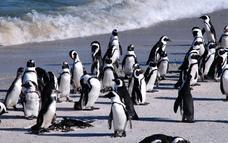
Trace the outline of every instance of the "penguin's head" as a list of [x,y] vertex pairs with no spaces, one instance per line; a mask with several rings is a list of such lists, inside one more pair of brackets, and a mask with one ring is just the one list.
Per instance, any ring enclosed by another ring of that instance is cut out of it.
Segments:
[[201,19],[208,23],[210,21],[210,17],[208,15],[204,15],[199,18]]
[[22,75],[24,71],[24,67],[19,67],[17,70],[17,75]]
[[192,29],[192,33],[194,37],[198,36],[202,36],[202,30],[198,27],[193,27]]
[[152,61],[149,63],[150,68],[151,67],[156,67],[157,65],[157,63]]
[[127,48],[128,51],[134,51],[134,45],[132,44],[130,44]]
[[122,79],[118,78],[112,80],[115,82],[115,86],[118,87],[123,87],[124,85],[124,81]]
[[224,28],[224,33],[228,32],[228,26],[227,24]]
[[69,53],[70,58],[73,58],[71,59],[76,60],[78,58],[78,54],[75,50],[71,50]]
[[69,66],[67,62],[65,60],[62,65],[62,69],[69,69]]
[[100,43],[98,41],[93,41],[91,44],[91,48],[93,58],[99,51],[100,47]]
[[135,75],[138,76],[141,74],[145,73],[144,72],[142,69],[138,69],[135,71]]
[[28,60],[26,66],[29,67],[35,67],[35,61],[31,59],[32,60]]
[[160,40],[163,44],[167,44],[167,42],[171,42],[171,41],[168,36],[164,35],[161,37],[160,36]]
[[112,32],[113,37],[114,36],[118,36],[118,32],[117,29],[114,29]]
[[184,139],[185,138],[179,137],[173,137],[172,142],[170,143],[191,143],[189,141]]
[[133,69],[139,69],[140,67],[138,63],[136,63],[133,65]]

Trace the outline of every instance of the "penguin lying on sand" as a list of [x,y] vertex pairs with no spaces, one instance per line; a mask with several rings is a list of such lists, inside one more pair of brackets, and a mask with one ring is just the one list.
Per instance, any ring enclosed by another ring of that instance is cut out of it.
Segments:
[[150,136],[149,136],[145,138],[141,141],[138,143],[190,143],[190,142],[181,137],[174,136],[176,137],[169,136],[162,134],[155,134]]

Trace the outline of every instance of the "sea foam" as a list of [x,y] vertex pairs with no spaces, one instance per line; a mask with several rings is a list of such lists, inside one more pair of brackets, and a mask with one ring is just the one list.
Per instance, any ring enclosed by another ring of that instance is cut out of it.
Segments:
[[92,2],[82,5],[61,7],[56,11],[51,11],[47,13],[37,12],[35,10],[20,17],[0,17],[0,44],[5,45],[11,45],[32,42],[37,42],[55,40],[87,36],[99,34],[108,33],[112,31],[112,29],[116,28],[121,31],[150,26],[159,22],[170,20],[174,20],[182,18],[193,17],[219,10],[228,8],[228,0],[217,0],[216,2],[213,0],[97,0]]

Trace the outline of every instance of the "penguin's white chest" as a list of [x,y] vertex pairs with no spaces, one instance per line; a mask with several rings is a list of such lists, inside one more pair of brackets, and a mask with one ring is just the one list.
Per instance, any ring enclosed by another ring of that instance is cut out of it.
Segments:
[[100,94],[101,86],[100,81],[97,79],[94,78],[90,80],[90,83],[92,87],[88,95],[88,103],[85,105],[88,107],[92,107],[96,101]]
[[6,104],[5,102],[7,108],[14,106],[18,103],[19,97],[21,93],[22,87],[22,80],[20,77],[15,83],[14,87],[10,93],[8,95],[6,100]]
[[154,71],[150,71],[153,72],[146,86],[147,91],[152,91],[157,77],[158,72],[157,69],[152,70]]
[[73,79],[77,81],[79,81],[81,77],[83,74],[83,67],[81,62],[78,62],[74,64],[73,71]]
[[36,118],[38,115],[40,105],[40,101],[39,94],[36,92],[29,92],[25,94],[25,98],[24,111],[25,117],[35,116]]
[[121,131],[125,130],[127,121],[127,119],[123,106],[117,103],[113,103],[112,107],[113,121],[114,130],[117,131]]
[[130,57],[126,58],[126,59],[124,67],[123,65],[123,70],[125,74],[130,75],[133,73],[133,65],[135,64],[135,60],[134,57]]
[[70,86],[71,78],[70,74],[66,73],[62,75],[60,80],[59,87],[58,86],[60,93],[61,91],[61,97],[64,97],[69,95],[70,93]]
[[37,84],[35,85],[38,85],[37,76],[38,75],[34,72],[27,72],[29,73],[25,73],[25,75],[23,77],[23,84],[29,81],[31,81],[35,83]]
[[167,60],[169,59],[164,59],[163,61],[162,59],[159,65],[158,70],[160,76],[165,76],[167,72],[168,68],[169,61]]
[[193,85],[197,83],[198,77],[198,64],[194,64],[189,70],[190,70],[190,74],[192,77],[190,81],[190,85]]
[[43,122],[41,126],[43,128],[47,128],[51,125],[54,115],[55,117],[56,109],[56,101],[53,101],[48,108],[47,112],[43,115]]
[[108,87],[114,87],[114,83],[113,79],[115,79],[113,71],[110,69],[108,69],[104,71],[104,74],[102,82],[103,86],[103,88]]

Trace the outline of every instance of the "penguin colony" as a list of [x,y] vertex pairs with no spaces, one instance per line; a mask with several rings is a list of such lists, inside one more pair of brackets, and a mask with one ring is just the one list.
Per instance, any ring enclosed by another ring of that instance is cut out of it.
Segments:
[[[4,103],[0,103],[0,114],[7,113],[7,109],[13,108],[15,111],[19,102],[22,104],[25,118],[30,119],[36,119],[37,123],[31,127],[31,131],[38,134],[42,132],[48,131],[50,126],[55,122],[56,114],[56,106],[58,102],[68,101],[69,102],[74,102],[70,97],[72,93],[81,95],[79,101],[75,101],[73,109],[78,110],[91,110],[100,109],[94,107],[96,101],[101,95],[110,99],[110,112],[108,120],[109,129],[114,128],[114,137],[125,137],[128,123],[132,129],[131,120],[138,120],[139,118],[134,108],[135,105],[145,105],[149,104],[146,99],[146,92],[152,92],[156,91],[154,88],[159,86],[159,82],[166,79],[166,75],[169,67],[169,59],[166,50],[166,46],[171,41],[168,36],[164,35],[158,41],[151,49],[146,65],[147,67],[145,71],[138,62],[134,45],[130,44],[127,48],[127,52],[123,59],[122,63],[119,62],[122,55],[122,49],[118,35],[118,31],[114,29],[110,38],[107,50],[102,58],[101,44],[97,41],[94,41],[90,44],[91,48],[91,55],[92,61],[90,73],[87,73],[81,61],[78,53],[74,50],[69,51],[69,56],[72,60],[72,67],[65,60],[62,64],[62,71],[57,78],[52,72],[36,66],[35,60],[28,60],[25,68],[22,67],[18,68],[16,77],[7,92]],[[207,14],[199,18],[205,23],[205,28],[193,27],[192,29],[193,41],[191,46],[185,56],[182,64],[179,68],[179,79],[174,87],[179,90],[173,109],[175,114],[180,107],[183,122],[194,122],[194,106],[191,91],[194,86],[199,86],[197,80],[205,80],[212,79],[216,81],[220,81],[221,92],[226,96],[225,100],[228,101],[228,68],[227,63],[228,41],[228,25],[224,27],[224,32],[217,42],[215,30],[210,18]],[[172,137],[159,134],[145,138],[142,142],[161,142],[164,140],[170,140],[166,142],[178,143],[190,142],[180,137]],[[204,33],[207,36],[204,40]]]

